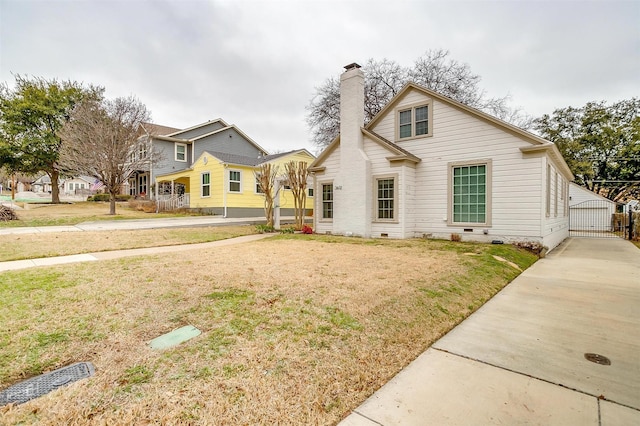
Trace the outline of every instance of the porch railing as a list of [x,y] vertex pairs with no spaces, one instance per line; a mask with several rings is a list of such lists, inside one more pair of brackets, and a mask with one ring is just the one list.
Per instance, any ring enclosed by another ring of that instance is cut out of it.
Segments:
[[157,211],[169,211],[176,210],[182,208],[188,208],[190,203],[190,197],[188,193],[180,195],[158,195],[157,202]]

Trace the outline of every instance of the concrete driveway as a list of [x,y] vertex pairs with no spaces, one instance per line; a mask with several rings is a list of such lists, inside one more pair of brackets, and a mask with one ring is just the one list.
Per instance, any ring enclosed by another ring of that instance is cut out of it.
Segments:
[[[546,258],[537,262],[469,318],[441,339],[353,412],[341,425],[478,425],[501,424],[580,425],[640,425],[640,250],[627,241],[619,239],[569,239]],[[590,357],[610,365],[599,364],[588,360],[586,354],[596,354]]]

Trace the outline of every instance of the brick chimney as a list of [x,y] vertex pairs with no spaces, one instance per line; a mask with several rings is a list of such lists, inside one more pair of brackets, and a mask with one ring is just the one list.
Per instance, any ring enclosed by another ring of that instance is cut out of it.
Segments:
[[372,199],[371,167],[370,162],[363,148],[364,104],[364,75],[359,64],[353,63],[345,66],[345,70],[340,79],[340,170],[334,181],[334,198],[336,207],[334,213],[333,223],[334,233],[366,237],[371,237]]
[[353,63],[345,67],[345,72],[341,75],[340,82],[340,124],[341,146],[346,142],[350,144],[355,143],[361,149],[363,138],[361,129],[364,125],[364,75],[359,64]]

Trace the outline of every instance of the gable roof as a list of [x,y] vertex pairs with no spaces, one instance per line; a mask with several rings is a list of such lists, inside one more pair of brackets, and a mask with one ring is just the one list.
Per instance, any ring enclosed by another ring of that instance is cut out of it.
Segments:
[[204,153],[208,153],[225,163],[246,166],[255,167],[261,164],[265,163],[293,154],[301,152],[305,152],[313,158],[314,156],[305,149],[295,150],[282,153],[274,154],[261,157],[252,157],[213,151],[207,151]]
[[212,120],[192,126],[188,128],[176,131],[172,133],[164,135],[163,136],[173,137],[177,137],[180,135],[179,134],[183,133],[203,127],[209,125],[213,123],[218,122],[224,127],[228,127],[229,126],[225,121],[220,118],[219,118]]
[[420,85],[410,82],[405,85],[365,127],[367,129],[372,127],[391,109],[395,108],[395,106],[407,92],[413,89],[421,92],[430,97],[434,98],[455,108],[468,113],[510,132],[518,134],[534,145],[549,144],[550,142],[536,135],[484,112],[453,99]]
[[151,123],[146,122],[142,124],[143,129],[149,134],[155,136],[161,136],[170,134],[179,131],[179,129],[172,127]]
[[195,142],[199,140],[215,134],[223,132],[231,129],[234,130],[261,152],[266,154],[268,152],[260,146],[240,129],[235,125],[228,125],[224,127],[202,135],[197,136],[188,140],[192,142]]
[[[462,111],[520,137],[533,145],[531,147],[521,148],[522,153],[541,151],[550,151],[551,156],[557,161],[564,174],[573,179],[573,174],[555,144],[527,131],[484,112],[417,84],[409,82],[402,88],[368,124],[362,129],[365,134],[392,151],[399,149],[403,151],[402,155],[411,156],[419,160],[420,159],[398,145],[381,137],[371,130],[375,124],[388,114],[398,104],[405,94],[411,90],[417,90],[430,97]],[[322,169],[320,165],[339,143],[340,137],[338,135],[317,158],[310,167],[318,170]]]
[[[409,161],[415,163],[421,162],[421,159],[405,149],[367,128],[361,128],[362,133],[391,152],[394,156],[386,158],[391,162],[396,161]],[[336,148],[340,143],[340,136],[338,136],[325,148],[309,167],[310,172],[318,172],[323,170],[324,168],[320,166],[324,161]]]
[[263,162],[263,157],[252,157],[221,152],[213,151],[205,151],[202,155],[208,153],[218,159],[224,163],[239,165],[248,166],[252,167],[257,165]]
[[275,160],[275,159],[290,155],[301,153],[304,153],[310,157],[315,159],[315,156],[305,149],[298,149],[296,150],[292,150],[287,152],[279,153],[268,155],[263,157],[263,162],[267,162]]
[[383,137],[372,131],[363,127],[362,132],[381,145],[397,155],[394,157],[387,157],[390,161],[407,160],[417,163],[422,160],[405,149]]
[[[261,152],[267,155],[267,151],[258,144],[234,124],[230,125],[223,120],[219,118],[212,120],[181,130],[178,130],[172,133],[166,134],[155,134],[151,133],[154,139],[167,141],[191,144],[196,142],[201,139],[229,130],[234,130],[248,142]],[[219,129],[200,135],[190,138],[181,138],[180,135],[189,131],[200,128],[217,122],[224,126]]]

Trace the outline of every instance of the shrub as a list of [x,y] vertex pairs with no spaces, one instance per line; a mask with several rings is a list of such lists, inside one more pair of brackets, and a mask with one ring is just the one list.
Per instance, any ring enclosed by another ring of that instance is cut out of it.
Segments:
[[[101,194],[96,194],[87,198],[87,201],[101,202],[105,202],[110,201],[110,194],[100,193]],[[130,200],[132,197],[131,195],[120,194],[116,195],[116,202],[122,202]]]
[[157,210],[157,205],[155,201],[147,200],[138,200],[131,198],[129,201],[129,208],[133,209],[137,211],[142,211],[146,213],[155,213]]
[[304,234],[313,234],[313,229],[309,226],[305,224],[300,231]]
[[285,234],[293,234],[295,231],[296,230],[292,227],[284,227],[286,228],[281,228],[280,233]]
[[456,242],[460,242],[462,238],[461,239],[461,235],[456,233],[452,233],[450,237],[451,241]]
[[256,231],[261,234],[265,233],[269,233],[274,232],[274,230],[273,226],[259,224],[255,226]]
[[514,246],[528,251],[538,256],[538,257],[542,257],[547,250],[547,248],[540,243],[536,241],[528,241],[520,241],[513,243]]

